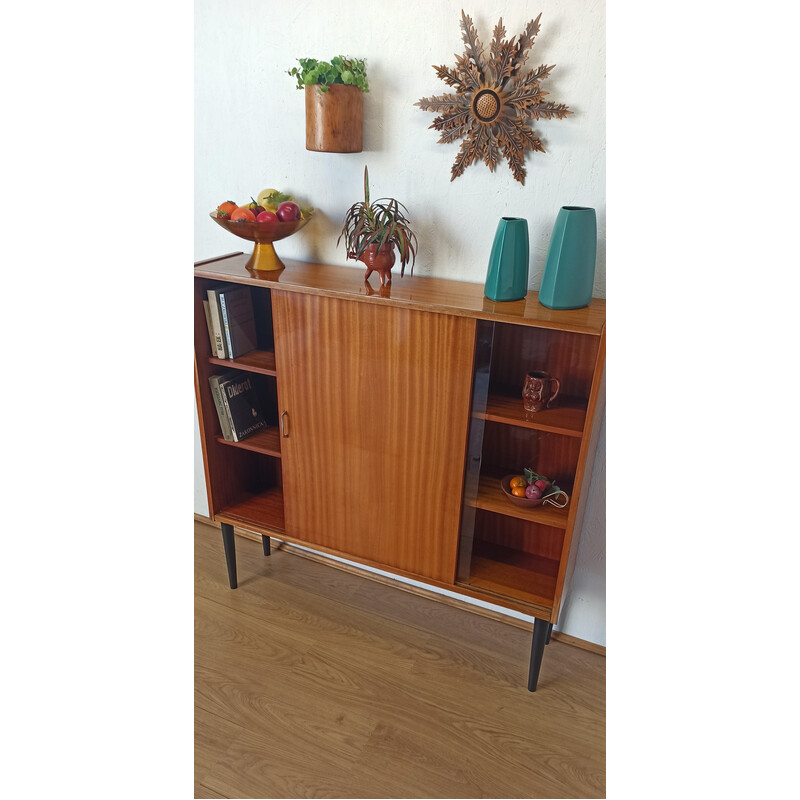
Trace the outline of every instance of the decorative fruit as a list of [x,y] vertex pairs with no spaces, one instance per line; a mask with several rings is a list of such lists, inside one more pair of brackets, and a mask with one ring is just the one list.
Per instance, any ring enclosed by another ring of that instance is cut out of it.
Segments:
[[224,218],[229,218],[232,213],[238,208],[237,204],[232,201],[227,201],[217,206],[217,217]]
[[517,487],[521,487],[524,489],[528,484],[527,480],[521,476],[516,476],[510,479],[510,488],[513,489]]
[[268,210],[264,210],[256,216],[255,221],[260,223],[263,222],[276,222],[280,221],[278,216],[273,212]]
[[511,495],[518,497],[526,497],[527,488],[520,486],[516,486],[511,489]]
[[267,210],[271,210],[267,207],[271,204],[270,203],[268,198],[273,194],[277,193],[277,190],[270,188],[261,191],[257,197],[257,201],[259,205],[263,206]]
[[230,216],[231,221],[255,221],[256,217],[252,210],[246,207],[239,207]]
[[266,209],[262,206],[255,200],[251,197],[251,202],[244,206],[253,212],[256,216],[260,213]]
[[543,494],[545,492],[549,485],[548,481],[542,479],[534,481],[533,485],[539,488]]
[[535,499],[539,499],[542,495],[542,490],[534,484],[530,484],[525,488],[524,492],[524,496],[528,499],[534,500]]
[[275,189],[265,189],[260,192],[256,201],[267,210],[275,211],[282,202],[292,200],[292,196],[281,192]]
[[299,206],[295,203],[291,201],[285,201],[279,204],[276,211],[277,215],[281,221],[290,221],[299,220],[301,217]]

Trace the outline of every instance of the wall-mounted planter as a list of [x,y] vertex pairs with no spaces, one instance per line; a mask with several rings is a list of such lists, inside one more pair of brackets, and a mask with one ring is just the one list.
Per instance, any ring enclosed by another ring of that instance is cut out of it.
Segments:
[[320,93],[317,85],[305,85],[306,135],[306,150],[322,152],[349,153],[362,152],[363,111],[363,91],[356,86],[340,84],[331,84],[327,92]]

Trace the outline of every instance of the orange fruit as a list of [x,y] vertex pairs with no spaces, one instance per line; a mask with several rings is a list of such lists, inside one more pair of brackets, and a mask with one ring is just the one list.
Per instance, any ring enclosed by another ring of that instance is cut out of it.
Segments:
[[516,486],[511,489],[511,495],[518,497],[525,497],[525,487],[520,486]]
[[527,481],[524,477],[518,476],[514,476],[510,481],[510,488],[513,489],[517,487],[521,487],[524,489],[527,485]]
[[231,213],[230,221],[255,221],[255,214],[249,208],[241,207]]

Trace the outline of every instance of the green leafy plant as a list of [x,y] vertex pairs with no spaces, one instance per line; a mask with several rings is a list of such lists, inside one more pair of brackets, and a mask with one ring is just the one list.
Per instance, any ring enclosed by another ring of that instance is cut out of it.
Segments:
[[364,178],[364,201],[354,204],[347,212],[337,244],[344,238],[348,259],[359,260],[363,253],[372,245],[376,245],[378,250],[387,243],[396,246],[400,255],[401,277],[403,276],[406,264],[411,260],[411,271],[412,275],[418,245],[417,238],[411,229],[409,221],[403,212],[409,211],[403,204],[392,198],[382,198],[370,203],[368,170],[365,165]]
[[310,85],[317,85],[320,93],[329,92],[329,86],[335,84],[353,85],[365,92],[369,92],[365,60],[336,56],[329,62],[308,58],[298,59],[301,68],[293,67],[287,74],[296,78],[298,90]]

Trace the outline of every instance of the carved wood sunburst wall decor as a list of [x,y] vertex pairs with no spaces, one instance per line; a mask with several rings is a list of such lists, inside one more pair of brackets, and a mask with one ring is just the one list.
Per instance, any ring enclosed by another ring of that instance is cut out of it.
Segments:
[[462,11],[461,25],[466,51],[462,56],[456,56],[456,68],[452,70],[444,66],[434,66],[437,76],[457,92],[423,98],[416,103],[422,110],[440,113],[430,127],[442,132],[439,143],[449,143],[466,136],[451,170],[451,181],[463,173],[467,166],[482,159],[493,173],[501,154],[506,158],[515,178],[524,185],[526,171],[523,163],[526,149],[545,152],[541,141],[528,126],[528,120],[562,118],[572,113],[567,106],[543,100],[548,93],[540,89],[540,82],[548,76],[554,66],[541,65],[535,70],[520,74],[538,32],[541,14],[529,22],[518,41],[505,39],[506,31],[501,18],[495,28],[490,50],[490,59],[486,59],[471,18]]

